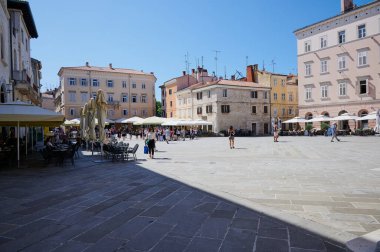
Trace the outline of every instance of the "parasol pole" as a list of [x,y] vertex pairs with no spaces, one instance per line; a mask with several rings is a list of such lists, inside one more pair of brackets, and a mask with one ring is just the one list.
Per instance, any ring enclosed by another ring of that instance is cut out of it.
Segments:
[[27,141],[28,137],[28,126],[25,126],[25,144],[26,148],[25,146],[26,150],[25,148],[26,151],[25,156],[27,156],[27,152],[28,140]]
[[19,169],[20,161],[20,152],[19,137],[20,132],[19,127],[19,120],[17,123],[17,155],[18,167]]

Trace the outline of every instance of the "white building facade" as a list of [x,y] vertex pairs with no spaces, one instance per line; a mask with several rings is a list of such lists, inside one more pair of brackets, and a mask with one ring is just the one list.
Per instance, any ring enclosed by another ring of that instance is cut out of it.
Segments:
[[[336,16],[294,31],[297,38],[297,46],[299,81],[299,116],[309,118],[319,115],[326,115],[333,117],[346,113],[363,116],[380,108],[380,1],[375,1],[360,7],[355,7],[352,1],[342,1],[342,13]],[[341,123],[340,128],[349,128],[349,121]],[[363,121],[359,127],[368,127],[368,121]],[[351,128],[357,126],[352,123]]]

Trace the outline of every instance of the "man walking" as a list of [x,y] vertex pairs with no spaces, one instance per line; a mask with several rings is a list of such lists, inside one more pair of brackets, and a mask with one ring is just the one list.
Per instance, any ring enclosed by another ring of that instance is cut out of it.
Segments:
[[337,125],[338,124],[334,123],[331,128],[332,136],[331,142],[334,142],[334,138],[338,141],[339,141],[341,140],[337,138],[337,131],[336,133],[337,129]]

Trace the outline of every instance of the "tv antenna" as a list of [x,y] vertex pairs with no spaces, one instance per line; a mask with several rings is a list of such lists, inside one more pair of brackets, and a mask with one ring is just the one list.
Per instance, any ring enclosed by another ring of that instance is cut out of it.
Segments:
[[274,59],[272,59],[271,62],[270,66],[271,64],[272,66],[273,72],[274,74],[275,68],[276,63]]
[[216,66],[215,70],[216,68],[215,73],[216,78],[218,76],[218,72],[217,68],[218,70],[217,65],[218,57],[218,53],[219,53],[222,51],[214,50],[215,54],[215,59],[214,57],[215,61],[215,66]]
[[188,51],[185,55],[185,68],[188,75],[189,73],[189,68],[190,64],[189,59],[189,54]]

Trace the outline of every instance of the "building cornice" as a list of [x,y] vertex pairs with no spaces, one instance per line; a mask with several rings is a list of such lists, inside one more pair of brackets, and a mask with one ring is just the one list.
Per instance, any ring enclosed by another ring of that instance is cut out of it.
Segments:
[[359,105],[378,104],[380,103],[380,99],[376,99],[378,100],[360,101],[353,101],[342,103],[344,102],[337,102],[325,104],[321,104],[303,105],[298,105],[299,109],[309,109],[320,108],[331,107],[342,106]]
[[359,20],[363,20],[369,17],[375,16],[380,14],[380,1],[375,1],[352,10],[318,22],[301,28],[294,31],[295,36],[299,39],[303,39],[326,31],[346,25]]

